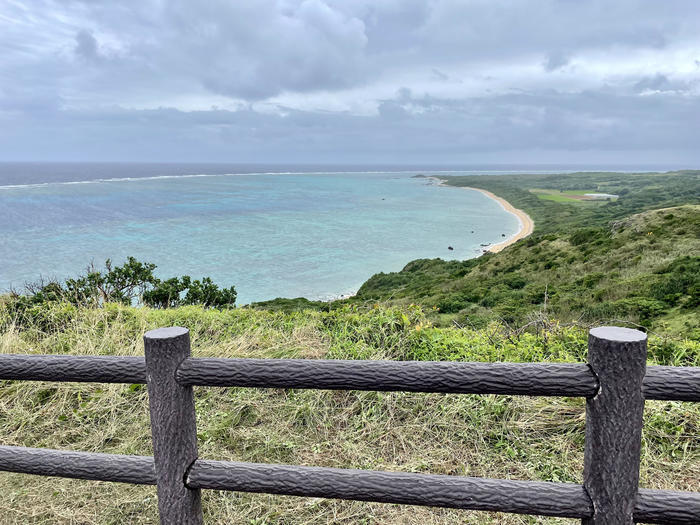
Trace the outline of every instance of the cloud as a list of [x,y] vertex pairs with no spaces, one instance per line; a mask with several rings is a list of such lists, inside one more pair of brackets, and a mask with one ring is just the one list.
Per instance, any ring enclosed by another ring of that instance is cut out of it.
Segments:
[[433,77],[440,81],[446,82],[450,80],[450,78],[448,75],[441,71],[436,68],[432,68],[431,71]]
[[537,2],[515,0],[505,5],[485,0],[467,2],[403,0],[260,0],[256,2],[127,0],[115,2],[28,0],[22,4],[8,1],[0,9],[0,43],[4,51],[0,68],[0,158],[93,158],[170,160],[256,160],[285,159],[362,161],[376,159],[466,159],[486,152],[539,151],[544,159],[552,151],[589,152],[679,150],[699,156],[689,137],[697,135],[700,118],[700,39],[693,22],[700,14],[700,3],[688,0],[665,4],[633,0],[576,2],[556,0]]
[[[198,71],[204,86],[213,92],[249,100],[268,98],[285,91],[306,92],[347,87],[361,81],[365,48],[367,41],[362,20],[349,17],[318,0],[307,0],[282,12],[269,2],[254,3],[256,8],[241,3],[221,2],[222,9],[194,25],[182,23],[181,27],[193,48],[202,47],[203,63],[207,65]],[[198,43],[205,36],[204,44]]]
[[559,69],[569,64],[570,59],[565,53],[558,51],[560,52],[555,52],[548,55],[543,65],[545,70],[548,72],[551,72]]
[[666,74],[656,73],[658,74],[643,77],[634,84],[634,90],[639,93],[644,94],[671,92],[691,96],[697,96],[697,93],[694,94],[694,89],[700,82],[697,80],[681,80],[669,78]]
[[81,30],[75,36],[76,43],[75,48],[75,52],[77,56],[89,61],[98,59],[98,45],[94,36],[89,31]]
[[575,93],[544,91],[462,99],[439,99],[402,90],[394,98],[382,101],[376,114],[363,116],[282,108],[277,111],[260,112],[253,109],[186,111],[169,108],[134,110],[114,107],[87,111],[62,111],[43,121],[28,121],[19,118],[0,132],[0,143],[21,156],[32,153],[34,159],[75,160],[75,151],[90,160],[162,160],[162,152],[167,150],[170,161],[213,161],[268,162],[279,159],[291,162],[361,163],[366,162],[467,162],[481,156],[496,158],[502,163],[517,162],[525,151],[540,152],[544,159],[566,152],[570,161],[587,159],[591,152],[631,164],[630,151],[638,151],[633,160],[649,159],[650,151],[667,151],[665,157],[679,161],[691,158],[700,129],[697,103],[681,94],[645,96],[645,105],[639,104],[637,94],[587,92]]

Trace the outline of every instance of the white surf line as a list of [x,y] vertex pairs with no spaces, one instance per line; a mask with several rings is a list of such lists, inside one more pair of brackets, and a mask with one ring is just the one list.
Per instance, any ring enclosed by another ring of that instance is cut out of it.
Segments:
[[[0,185],[0,190],[31,188],[38,188],[50,186],[105,183],[114,182],[130,182],[154,180],[188,178],[225,177],[259,175],[316,175],[369,174],[420,174],[421,170],[385,171],[378,171],[327,171],[305,172],[257,172],[235,173],[201,174],[162,175],[142,177],[122,177],[93,179],[82,181],[61,181],[25,184]],[[428,173],[474,174],[479,173],[503,173],[507,174],[526,173],[550,173],[550,171],[544,172],[529,170],[424,170]],[[443,182],[440,178],[425,174],[425,178]],[[563,174],[567,171],[559,171]]]

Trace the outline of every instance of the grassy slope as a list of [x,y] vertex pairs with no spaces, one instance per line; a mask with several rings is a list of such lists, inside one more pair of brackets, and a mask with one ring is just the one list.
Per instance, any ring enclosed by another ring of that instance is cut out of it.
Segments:
[[[200,456],[208,458],[540,480],[582,482],[584,407],[581,399],[393,393],[301,391],[196,388]],[[517,339],[506,337],[495,325],[483,330],[432,327],[417,306],[398,310],[342,308],[336,311],[287,313],[244,309],[216,311],[190,307],[159,311],[111,305],[104,309],[77,309],[60,305],[37,312],[34,324],[19,331],[0,310],[0,353],[142,354],[141,334],[156,326],[181,325],[190,328],[195,356],[432,359],[538,361],[581,361],[585,354],[585,331],[554,326],[546,335],[523,334]],[[137,385],[55,384],[5,381],[0,389],[0,433],[4,444],[132,454],[151,454],[146,389]],[[408,524],[489,523],[574,523],[578,521],[350,502],[204,491],[207,523],[285,524],[360,523]],[[155,488],[0,473],[0,490],[4,495],[1,523],[156,523]],[[700,406],[674,402],[648,402],[645,417],[642,486],[700,491],[700,450],[696,437],[700,432]],[[664,341],[652,337],[650,363],[700,365],[700,345],[689,341]]]
[[[678,333],[695,338],[700,337],[700,322],[697,314],[700,284],[700,172],[679,172],[670,174],[602,174],[546,175],[507,177],[451,177],[447,183],[459,186],[475,186],[492,191],[530,214],[536,223],[536,233],[499,253],[465,261],[421,260],[411,262],[400,272],[375,275],[365,283],[352,301],[361,303],[371,301],[416,302],[440,308],[442,320],[480,325],[496,317],[512,324],[521,325],[541,315],[546,305],[547,313],[563,320],[581,320],[591,323],[614,319],[640,323],[668,333]],[[618,201],[561,203],[541,199],[527,189],[544,187],[556,190],[573,190],[583,188],[622,195]]]

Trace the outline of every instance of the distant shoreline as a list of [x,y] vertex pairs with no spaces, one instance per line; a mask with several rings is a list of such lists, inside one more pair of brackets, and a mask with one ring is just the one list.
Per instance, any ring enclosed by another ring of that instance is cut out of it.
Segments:
[[[505,211],[515,216],[518,220],[520,226],[519,231],[504,241],[491,245],[484,252],[496,253],[522,239],[527,237],[533,233],[534,229],[534,222],[530,216],[522,210],[514,207],[511,203],[489,191],[475,187],[459,186],[451,186],[454,187],[477,191],[497,202]],[[438,181],[440,185],[447,186],[446,181],[437,177],[428,177]]]

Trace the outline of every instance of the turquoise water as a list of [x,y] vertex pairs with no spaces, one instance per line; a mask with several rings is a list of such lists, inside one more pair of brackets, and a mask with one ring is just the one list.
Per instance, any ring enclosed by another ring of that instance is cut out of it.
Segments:
[[236,286],[241,304],[278,297],[306,297],[320,300],[353,293],[373,273],[399,270],[409,261],[420,258],[468,259],[481,253],[480,243],[498,243],[518,231],[518,220],[495,202],[476,191],[440,186],[428,179],[411,177],[419,172],[391,173],[181,175],[137,178],[121,177],[117,180],[86,180],[0,185],[0,289],[17,288],[40,277],[64,279],[80,272],[92,260],[99,264],[107,258],[120,262],[128,255],[157,264],[159,277],[188,274],[194,277],[211,276],[219,285]]

